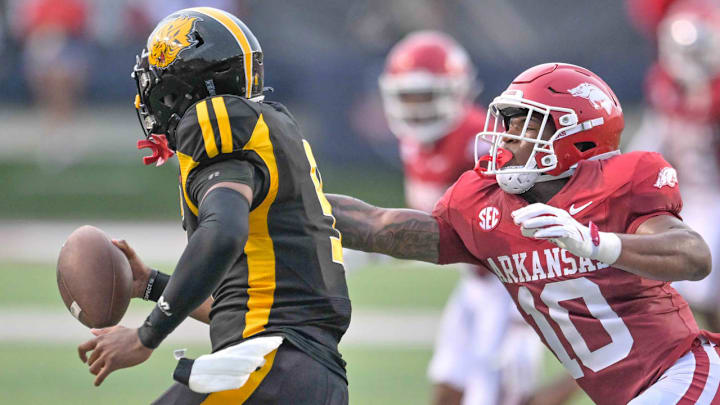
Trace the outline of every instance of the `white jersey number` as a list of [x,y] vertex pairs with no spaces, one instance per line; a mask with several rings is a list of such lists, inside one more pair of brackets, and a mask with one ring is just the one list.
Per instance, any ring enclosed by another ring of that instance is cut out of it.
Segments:
[[[598,285],[585,278],[573,279],[549,283],[545,286],[540,296],[541,301],[549,308],[549,315],[558,325],[577,356],[584,366],[596,372],[616,363],[628,356],[633,344],[633,338],[624,322],[612,309],[602,295]],[[526,287],[519,287],[518,300],[520,306],[535,322],[541,331],[547,343],[571,375],[576,379],[584,376],[584,374],[576,359],[571,359],[544,315],[536,308],[533,296]],[[611,339],[610,343],[591,351],[580,333],[571,321],[568,311],[559,304],[563,301],[577,299],[582,298],[592,316],[599,321]]]

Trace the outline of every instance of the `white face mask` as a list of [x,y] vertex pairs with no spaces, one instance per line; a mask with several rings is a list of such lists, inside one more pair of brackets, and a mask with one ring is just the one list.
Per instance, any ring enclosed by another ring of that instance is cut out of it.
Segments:
[[[490,104],[490,110],[487,116],[484,130],[476,136],[476,151],[478,142],[483,141],[491,144],[490,153],[486,175],[495,175],[497,181],[502,190],[511,194],[521,194],[531,189],[535,183],[565,177],[569,175],[551,176],[543,174],[557,167],[557,158],[554,151],[553,142],[559,135],[563,135],[569,129],[577,126],[577,116],[573,110],[565,108],[550,106],[524,99],[521,92],[517,90],[506,90]],[[527,161],[524,165],[505,166],[499,161],[500,145],[505,138],[534,143],[533,148]],[[513,135],[509,133],[501,126],[503,118],[500,112],[505,108],[510,107],[527,111],[526,122],[520,134]],[[542,139],[542,135],[548,122],[552,120],[551,112],[561,113],[560,122],[563,126],[548,139]],[[542,117],[542,122],[535,138],[526,136],[527,126],[534,113]],[[539,169],[536,157],[539,153],[544,155],[540,160],[543,167]],[[476,154],[476,163],[480,159]]]
[[[470,76],[466,74],[455,77],[449,77],[420,71],[407,73],[400,75],[382,75],[379,81],[385,114],[390,128],[394,135],[400,138],[408,137],[425,144],[433,143],[446,135],[458,125],[463,116],[465,106],[468,102],[472,81]],[[410,103],[403,101],[402,94],[429,94],[427,101]]]
[[674,79],[692,87],[705,84],[720,72],[720,35],[714,27],[703,18],[701,18],[694,13],[682,12],[669,17],[662,21],[658,29],[658,57],[663,66]]

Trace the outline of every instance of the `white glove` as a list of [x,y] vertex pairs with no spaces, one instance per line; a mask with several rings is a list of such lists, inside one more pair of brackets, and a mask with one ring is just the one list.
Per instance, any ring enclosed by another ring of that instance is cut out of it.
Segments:
[[621,239],[614,233],[599,232],[597,226],[590,221],[589,227],[578,223],[567,211],[541,203],[535,203],[511,212],[515,224],[521,225],[521,231],[524,236],[539,239],[547,240],[577,256],[597,260],[610,265],[616,262],[621,252]]
[[261,337],[250,339],[212,354],[199,356],[193,363],[188,386],[192,391],[200,393],[208,393],[239,388],[245,384],[251,374],[264,364],[266,355],[279,347],[283,340],[279,335],[270,337]]

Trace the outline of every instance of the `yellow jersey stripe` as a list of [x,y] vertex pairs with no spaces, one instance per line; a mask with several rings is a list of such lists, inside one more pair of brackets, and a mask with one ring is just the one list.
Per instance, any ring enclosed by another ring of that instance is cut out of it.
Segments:
[[200,126],[204,142],[206,152],[209,158],[212,158],[218,155],[218,150],[215,139],[214,131],[212,127],[212,123],[209,117],[208,109],[206,100],[199,102],[196,106],[197,117],[199,126]]
[[243,53],[246,93],[246,98],[251,98],[252,72],[252,51],[249,42],[242,29],[228,14],[220,10],[208,7],[198,7],[190,9],[205,14],[215,19],[227,28],[235,38]]
[[[331,205],[324,194],[322,188],[322,184],[317,173],[317,164],[311,149],[310,145],[307,141],[303,139],[302,141],[304,146],[307,157],[311,167],[311,172],[310,174],[314,184],[317,195],[321,204],[322,210],[324,215],[328,216],[332,216],[332,210]],[[333,216],[333,227],[335,224],[335,220]]]
[[272,143],[270,139],[269,130],[261,113],[250,138],[243,150],[254,151],[263,161],[268,170],[270,182],[268,192],[264,199],[249,215],[249,236],[244,250],[247,256],[248,274],[248,310],[245,316],[245,328],[243,332],[243,339],[265,330],[265,326],[268,322],[271,308],[273,304],[276,285],[275,277],[276,261],[273,242],[269,234],[268,221],[268,213],[277,196],[279,183],[277,165]]
[[244,403],[254,392],[267,375],[272,367],[278,348],[264,356],[265,362],[263,366],[251,374],[245,384],[240,388],[233,390],[215,392],[208,395],[201,405],[218,405],[235,404],[240,405]]
[[223,97],[212,97],[212,103],[220,133],[221,143],[221,153],[231,153],[233,149],[232,133],[228,115],[225,103]]
[[192,213],[197,216],[198,214],[198,209],[196,205],[192,203],[187,193],[186,186],[186,182],[189,174],[199,163],[194,161],[191,156],[186,155],[178,151],[176,151],[180,167],[182,192],[186,203]]
[[317,164],[310,145],[307,141],[303,139],[303,144],[308,161],[310,165],[310,176],[313,182],[317,196],[321,206],[323,214],[332,218],[332,228],[337,232],[338,237],[330,236],[332,259],[334,263],[344,264],[342,245],[342,234],[335,228],[336,224],[336,219],[332,213],[332,208],[322,189],[323,185],[317,171]]

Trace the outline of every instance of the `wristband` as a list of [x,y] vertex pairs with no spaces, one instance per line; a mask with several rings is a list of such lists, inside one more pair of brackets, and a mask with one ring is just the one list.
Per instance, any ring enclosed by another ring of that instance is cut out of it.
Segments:
[[150,297],[151,292],[159,271],[155,269],[151,269],[151,273],[148,279],[148,282],[146,287],[145,292],[142,298],[147,301],[151,298]]
[[621,254],[622,246],[622,240],[614,233],[604,232],[600,232],[600,244],[597,248],[596,256],[597,260],[610,265],[614,264],[617,261]]
[[591,258],[610,265],[614,264],[618,259],[621,253],[622,247],[622,242],[618,236],[614,233],[604,232],[600,232],[596,224],[590,221],[589,226],[593,250],[591,254]]
[[152,286],[149,281],[146,291],[147,299],[156,303],[164,291],[170,279],[170,275],[160,272],[156,270],[152,270],[155,272],[155,276]]

